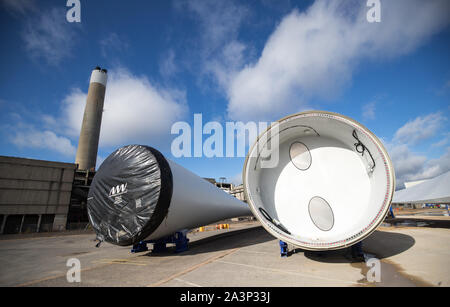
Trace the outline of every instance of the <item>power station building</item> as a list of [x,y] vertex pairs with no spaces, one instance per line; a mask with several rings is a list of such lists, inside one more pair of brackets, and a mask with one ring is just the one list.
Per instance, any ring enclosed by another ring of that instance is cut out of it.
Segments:
[[75,163],[64,163],[21,158],[0,156],[0,234],[6,234],[30,232],[57,231],[76,228],[82,228],[88,224],[87,209],[87,197],[90,185],[95,174],[95,170],[107,78],[107,70],[97,67],[92,71]]
[[23,232],[40,232],[65,230],[67,221],[72,193],[74,177],[76,166],[75,164],[46,161],[0,156],[0,234],[9,234]]
[[[83,229],[89,225],[87,213],[87,198],[90,186],[94,177],[106,87],[107,79],[107,70],[96,67],[91,74],[90,82],[77,150],[75,163],[65,163],[14,157],[0,156],[0,234],[60,231],[68,229]],[[242,185],[235,188],[230,183],[218,182],[211,178],[204,178],[218,187],[241,200],[245,201]]]

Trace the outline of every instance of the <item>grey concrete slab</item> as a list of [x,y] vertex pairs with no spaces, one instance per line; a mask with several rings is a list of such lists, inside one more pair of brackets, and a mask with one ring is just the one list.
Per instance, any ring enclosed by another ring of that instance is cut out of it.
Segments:
[[379,230],[365,241],[365,249],[369,252],[374,254],[387,264],[395,266],[396,270],[409,279],[419,285],[445,286],[450,286],[450,229],[442,228],[414,227],[392,228],[379,227]]
[[[68,235],[52,237],[28,238],[17,240],[0,240],[0,286],[146,286],[173,287],[236,286],[436,286],[450,286],[449,276],[450,260],[449,254],[450,230],[441,228],[413,227],[381,227],[374,234],[364,241],[364,250],[381,260],[381,283],[368,283],[366,275],[369,269],[364,261],[350,258],[347,250],[343,250],[321,253],[298,250],[286,258],[280,258],[278,241],[256,223],[231,225],[232,229],[189,234],[191,241],[189,251],[178,254],[171,253],[153,254],[149,252],[132,254],[128,247],[119,247],[104,243],[100,248],[95,248],[95,234]],[[67,269],[66,263],[69,258],[78,258],[81,263],[81,283],[68,283],[66,277]]]

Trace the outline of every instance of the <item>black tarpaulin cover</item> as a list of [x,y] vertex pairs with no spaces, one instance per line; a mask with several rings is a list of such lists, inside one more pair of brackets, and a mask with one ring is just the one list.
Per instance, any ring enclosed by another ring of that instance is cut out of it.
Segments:
[[154,148],[138,145],[130,145],[118,149],[109,156],[102,164],[95,175],[89,192],[87,208],[90,221],[100,240],[123,246],[134,244],[148,237],[161,223],[167,214],[171,199],[173,186],[172,175],[169,164],[162,154]]

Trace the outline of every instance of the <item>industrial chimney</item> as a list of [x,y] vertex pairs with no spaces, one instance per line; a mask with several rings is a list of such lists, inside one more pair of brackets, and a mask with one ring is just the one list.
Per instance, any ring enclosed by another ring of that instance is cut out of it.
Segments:
[[90,80],[90,84],[88,92],[85,110],[79,140],[75,162],[80,170],[88,170],[95,169],[98,147],[103,108],[105,92],[107,80],[107,70],[97,66],[92,72]]

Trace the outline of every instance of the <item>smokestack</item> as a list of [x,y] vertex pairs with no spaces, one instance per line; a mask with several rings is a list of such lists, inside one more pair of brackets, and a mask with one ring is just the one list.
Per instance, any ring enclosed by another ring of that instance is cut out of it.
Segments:
[[80,135],[75,162],[80,170],[88,170],[95,169],[98,147],[101,124],[107,78],[107,70],[97,66],[92,72],[90,82],[85,109]]

